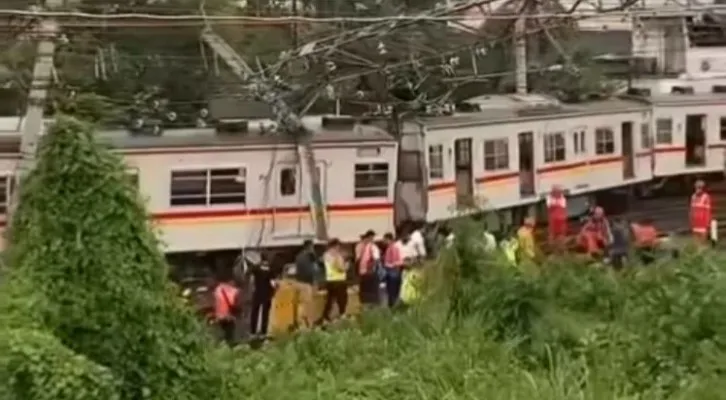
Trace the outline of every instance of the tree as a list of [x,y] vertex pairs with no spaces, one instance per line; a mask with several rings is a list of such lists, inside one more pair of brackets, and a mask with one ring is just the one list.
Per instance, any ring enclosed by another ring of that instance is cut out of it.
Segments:
[[[107,388],[118,382],[119,399],[195,399],[224,397],[222,379],[209,365],[211,344],[200,323],[183,303],[167,278],[167,266],[137,190],[127,178],[122,160],[94,140],[92,125],[61,115],[41,144],[37,167],[31,172],[21,190],[20,201],[8,238],[8,261],[10,265],[0,296],[0,314],[3,320],[0,347],[26,349],[35,342],[43,344],[44,353],[59,357],[58,366],[81,364]],[[15,351],[32,363],[42,362],[43,358]],[[0,366],[15,371],[12,356]],[[58,382],[39,379],[32,384],[49,385]],[[25,338],[16,333],[24,329],[35,332]],[[15,346],[13,340],[22,340],[23,346]],[[73,369],[63,371],[73,377]]]

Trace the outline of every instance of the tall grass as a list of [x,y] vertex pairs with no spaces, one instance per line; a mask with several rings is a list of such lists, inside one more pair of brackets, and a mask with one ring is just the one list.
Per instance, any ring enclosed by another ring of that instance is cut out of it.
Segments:
[[460,233],[457,245],[428,267],[428,300],[408,312],[391,313],[384,309],[364,316],[360,323],[343,326],[330,332],[316,332],[289,338],[260,352],[243,351],[245,357],[231,356],[228,361],[238,370],[240,398],[261,399],[552,399],[718,399],[726,397],[726,383],[722,380],[726,359],[726,257],[718,253],[692,251],[679,260],[665,262],[653,267],[639,267],[619,273],[591,268],[566,258],[531,268],[513,268],[475,245],[476,233]]

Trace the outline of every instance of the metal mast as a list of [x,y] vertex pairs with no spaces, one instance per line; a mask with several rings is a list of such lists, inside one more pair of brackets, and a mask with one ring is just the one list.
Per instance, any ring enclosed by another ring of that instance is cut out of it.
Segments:
[[[11,194],[7,214],[8,223],[11,223],[13,214],[18,205],[20,188],[26,175],[35,167],[37,159],[37,152],[38,142],[43,133],[44,107],[52,80],[53,68],[53,60],[56,47],[56,39],[59,29],[55,20],[43,18],[39,23],[34,32],[38,40],[37,50],[31,83],[27,99],[27,108],[26,113],[21,122],[20,158],[15,175],[15,187]],[[62,0],[49,0],[48,5],[52,8],[62,5]]]
[[222,38],[207,27],[202,33],[201,38],[228,66],[242,81],[251,83],[255,96],[267,104],[271,106],[280,128],[295,139],[297,144],[297,150],[303,175],[309,176],[311,198],[310,200],[311,214],[315,230],[316,238],[323,241],[328,240],[328,235],[325,205],[323,199],[320,184],[320,177],[317,172],[316,162],[311,140],[312,133],[304,126],[299,116],[288,106],[275,86],[267,82],[262,74],[256,74],[240,55]]

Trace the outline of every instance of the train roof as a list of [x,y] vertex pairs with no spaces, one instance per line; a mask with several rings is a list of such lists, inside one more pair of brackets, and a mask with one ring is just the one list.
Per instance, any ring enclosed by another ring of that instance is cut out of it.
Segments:
[[[124,149],[204,147],[243,146],[273,146],[283,144],[293,145],[295,140],[263,128],[263,124],[251,122],[241,131],[234,131],[233,126],[223,133],[214,128],[198,128],[164,129],[159,135],[134,133],[127,129],[105,129],[98,132],[99,139],[115,148]],[[339,118],[336,122],[326,127],[322,122],[315,124],[306,124],[313,132],[312,139],[313,143],[344,144],[366,142],[393,142],[394,138],[385,130],[375,125],[358,123],[350,119]],[[5,148],[11,148],[19,143],[22,121],[19,117],[0,118],[0,140]],[[46,124],[53,123],[49,119]]]
[[561,103],[547,96],[539,95],[492,95],[471,99],[466,102],[478,105],[477,111],[465,112],[457,112],[449,116],[427,117],[419,119],[429,130],[433,130],[462,127],[562,118],[623,112],[644,111],[649,109],[649,105],[644,100],[616,98],[572,104]]
[[694,94],[658,94],[644,97],[644,100],[656,106],[680,106],[695,105],[726,104],[726,93],[696,93]]

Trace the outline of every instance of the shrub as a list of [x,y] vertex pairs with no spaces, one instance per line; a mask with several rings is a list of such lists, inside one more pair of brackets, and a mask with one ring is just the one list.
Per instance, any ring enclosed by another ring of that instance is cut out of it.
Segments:
[[[81,359],[96,364],[96,371],[107,370],[119,381],[120,399],[190,399],[217,398],[223,389],[222,378],[211,373],[209,362],[210,342],[193,313],[184,306],[167,279],[167,267],[137,191],[127,179],[126,168],[121,159],[96,142],[91,126],[69,117],[59,117],[42,143],[37,166],[25,181],[20,194],[21,203],[15,215],[9,238],[9,262],[12,267],[5,283],[6,289],[15,298],[2,300],[3,312],[11,324],[41,329],[44,337],[53,337],[66,348],[70,360]],[[42,386],[33,390],[51,390]]]

